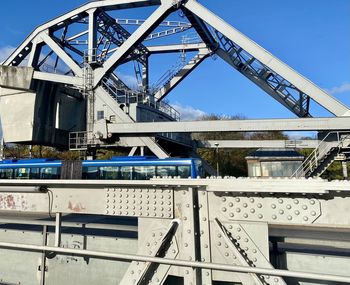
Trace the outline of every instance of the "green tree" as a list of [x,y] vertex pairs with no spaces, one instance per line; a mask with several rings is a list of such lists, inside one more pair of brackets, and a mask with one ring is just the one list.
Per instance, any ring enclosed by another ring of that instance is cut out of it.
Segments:
[[[221,176],[247,176],[247,165],[245,157],[255,149],[219,149],[219,167]],[[193,139],[205,141],[206,140],[256,140],[289,139],[286,135],[281,132],[274,132],[219,132],[197,133],[192,135]],[[210,164],[214,170],[216,169],[217,157],[216,149],[206,149],[202,148],[197,150],[198,154]],[[223,116],[212,114],[201,117],[200,120],[241,120],[246,119],[243,115],[227,116]]]

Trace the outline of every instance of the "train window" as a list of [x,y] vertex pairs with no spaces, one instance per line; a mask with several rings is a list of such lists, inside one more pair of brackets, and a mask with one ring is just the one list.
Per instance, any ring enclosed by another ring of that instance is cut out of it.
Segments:
[[83,167],[82,172],[82,179],[99,179],[99,174],[98,167]]
[[13,177],[13,169],[0,169],[0,179],[12,179]]
[[40,179],[40,168],[31,168],[30,171],[30,179]]
[[154,166],[135,166],[134,169],[134,175],[133,179],[136,180],[148,180],[155,176],[156,171],[156,167]]
[[30,169],[31,168],[18,168],[16,169],[15,170],[15,178],[18,179],[29,179]]
[[168,176],[172,176],[172,177],[176,176],[176,166],[157,166],[157,176],[163,177]]
[[132,178],[132,167],[130,166],[124,166],[120,167],[120,179],[123,180],[131,180]]
[[44,168],[41,168],[41,178],[44,179],[59,179],[60,177],[60,169],[57,167],[48,167]]
[[178,166],[178,176],[180,176],[182,178],[186,178],[191,177],[191,170],[190,166]]
[[101,167],[99,168],[100,172],[100,179],[110,180],[114,180],[119,178],[119,167]]

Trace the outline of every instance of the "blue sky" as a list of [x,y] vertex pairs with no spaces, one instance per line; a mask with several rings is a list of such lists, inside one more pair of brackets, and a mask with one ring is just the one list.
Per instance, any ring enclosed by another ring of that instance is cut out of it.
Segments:
[[[350,0],[283,0],[244,0],[202,0],[200,2],[269,51],[321,87],[329,91],[342,102],[350,107]],[[209,58],[179,86],[173,92],[169,97],[170,102],[179,107],[188,119],[201,114],[210,113],[230,115],[240,114],[250,118],[282,118],[295,117],[291,113],[221,60]],[[79,0],[64,1],[60,0],[14,0],[1,2],[1,11],[7,11],[0,16],[0,59],[23,40],[35,27],[61,14],[86,2]],[[313,108],[315,116],[330,116],[327,112],[319,108]],[[122,17],[139,16],[144,19],[146,12],[138,11],[135,15],[127,13]],[[161,74],[163,69],[155,67],[155,74]],[[160,57],[154,59],[154,63],[160,63],[164,60]],[[174,56],[170,61],[177,61]]]

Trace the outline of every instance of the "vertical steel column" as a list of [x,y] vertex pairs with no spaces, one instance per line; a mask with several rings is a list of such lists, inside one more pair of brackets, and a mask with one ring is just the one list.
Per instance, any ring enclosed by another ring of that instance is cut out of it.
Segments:
[[147,92],[149,87],[149,57],[147,56],[145,56],[145,65],[142,65],[142,85],[145,92]]
[[92,9],[88,11],[89,19],[88,46],[87,57],[84,61],[84,85],[85,96],[87,104],[87,143],[93,139],[93,135],[95,115],[94,113],[95,111],[95,97],[93,89],[94,83],[94,79],[93,75],[94,73],[92,65],[97,63],[97,21],[95,13],[97,9]]
[[59,247],[61,243],[61,222],[62,214],[60,213],[56,213],[55,228],[55,241],[54,245],[55,247]]
[[[41,272],[40,273],[40,285],[44,285],[45,283],[46,264],[46,253],[44,250],[42,253],[42,256],[40,268]],[[42,241],[43,246],[47,246],[47,233],[48,227],[49,226],[45,225],[43,227],[43,243]]]
[[90,62],[94,62],[98,59],[96,57],[97,55],[97,50],[96,52],[97,44],[97,23],[96,14],[95,16],[96,9],[92,9],[87,11],[89,16],[88,35],[88,61]]
[[[198,190],[198,202],[199,222],[199,226],[200,254],[201,262],[212,262],[211,251],[211,244],[209,216],[208,195],[207,191],[204,189],[202,190]],[[212,285],[212,270],[208,269],[201,269],[201,278],[202,285]]]
[[[182,238],[183,243],[182,247],[183,251],[182,255],[185,260],[194,261],[198,261],[199,257],[199,249],[198,226],[198,197],[197,188],[188,187],[188,190],[183,190],[181,197],[182,203],[181,202],[182,212]],[[201,285],[200,275],[201,271],[197,268],[184,268],[184,284],[193,285]]]

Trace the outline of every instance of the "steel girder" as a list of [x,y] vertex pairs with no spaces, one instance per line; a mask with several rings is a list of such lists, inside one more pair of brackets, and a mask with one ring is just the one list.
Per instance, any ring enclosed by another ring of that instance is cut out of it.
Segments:
[[[299,117],[310,117],[309,107],[311,98],[336,116],[345,116],[350,115],[349,108],[341,103],[278,59],[194,0],[182,1],[164,0],[160,1],[132,0],[106,0],[91,2],[53,20],[37,28],[15,51],[3,64],[17,66],[28,56],[27,65],[36,68],[34,78],[38,80],[44,80],[72,85],[80,89],[84,89],[85,80],[84,63],[88,62],[92,66],[91,83],[92,89],[98,89],[103,80],[112,80],[118,88],[129,92],[129,87],[120,80],[114,73],[116,68],[128,61],[134,60],[142,64],[142,81],[144,89],[150,93],[146,96],[154,96],[159,102],[210,54],[215,53],[284,106]],[[149,70],[148,59],[151,54],[177,52],[198,51],[198,56],[167,79],[162,86],[154,91],[148,89],[148,74]],[[197,43],[184,43],[176,45],[146,46],[145,41],[170,35],[193,27],[203,42]],[[158,5],[158,8],[145,20],[130,20],[124,19],[116,20],[109,15],[107,11]],[[55,53],[56,57],[54,65],[55,74],[59,59],[69,68],[62,75],[52,74],[39,68]],[[167,16],[177,10],[181,10],[191,23],[164,21]],[[82,31],[68,36],[68,30],[72,24],[88,25]],[[137,25],[138,27],[132,34],[122,25]],[[173,29],[159,32],[154,30],[158,27],[168,27]],[[42,51],[46,45],[50,50],[45,57]],[[87,58],[84,50],[80,49],[87,45]],[[90,51],[102,49],[101,53]],[[105,96],[98,92],[94,96]],[[125,120],[121,123],[130,123]]]

